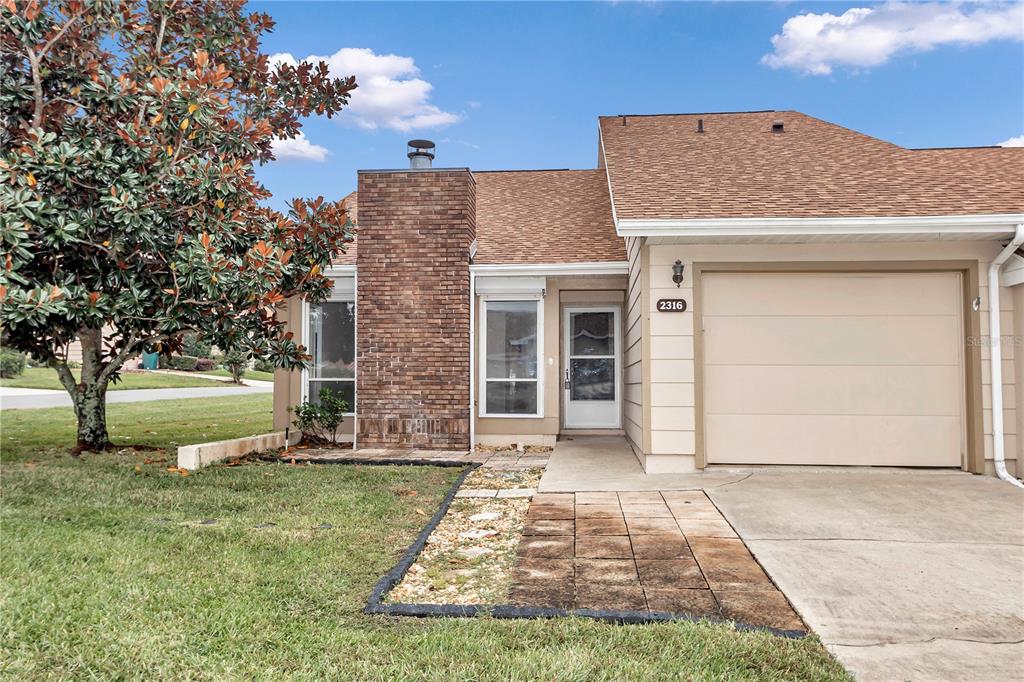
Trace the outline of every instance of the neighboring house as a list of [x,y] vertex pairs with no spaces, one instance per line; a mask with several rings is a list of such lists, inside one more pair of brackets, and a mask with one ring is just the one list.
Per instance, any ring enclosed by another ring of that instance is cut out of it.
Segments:
[[[314,356],[311,372],[277,374],[275,424],[286,425],[288,408],[327,385],[356,406],[348,425],[359,447],[467,448],[471,442],[551,443],[562,434],[623,433],[647,472],[683,472],[713,464],[891,465],[991,470],[993,452],[987,267],[1024,221],[1024,149],[987,148],[910,150],[793,111],[600,117],[597,169],[487,172],[430,167],[358,172],[358,191],[345,200],[358,215],[358,241],[335,266],[332,301],[314,307],[293,301],[287,311],[291,327]],[[1024,417],[1016,409],[1016,385],[1024,385],[1024,362],[1017,362],[1024,333],[1024,286],[1001,291],[1005,442],[1009,471],[1017,471]],[[1003,285],[1024,282],[1024,259],[1009,262]],[[409,153],[415,165],[428,165],[432,147]]]

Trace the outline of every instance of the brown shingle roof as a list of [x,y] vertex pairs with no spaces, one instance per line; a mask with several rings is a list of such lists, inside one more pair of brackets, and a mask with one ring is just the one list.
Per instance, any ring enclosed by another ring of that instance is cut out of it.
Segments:
[[[909,150],[794,111],[628,116],[624,125],[621,117],[601,117],[599,121],[618,219],[648,218],[701,219],[751,217],[838,217],[989,214],[1024,213],[1024,149],[1000,148]],[[783,133],[772,133],[772,123],[777,120],[785,122]],[[698,119],[703,119],[705,133],[696,133]]]
[[[526,264],[626,261],[624,240],[617,236],[613,222],[605,171],[596,170],[552,170],[475,172],[477,211],[477,236],[478,250],[474,262],[478,264]],[[334,261],[335,265],[356,264],[356,246],[355,242],[347,244],[347,252]],[[354,191],[343,200],[353,219],[357,218],[357,196]]]
[[600,169],[588,170],[559,170],[474,172],[477,185],[477,229],[478,251],[474,262],[482,264],[604,262],[626,260],[624,240],[617,236],[613,222],[605,172]]

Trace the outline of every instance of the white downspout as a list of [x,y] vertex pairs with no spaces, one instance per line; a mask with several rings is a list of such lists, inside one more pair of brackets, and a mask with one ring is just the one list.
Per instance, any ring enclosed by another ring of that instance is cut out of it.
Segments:
[[469,451],[475,450],[475,396],[476,392],[475,381],[475,312],[476,308],[475,293],[475,286],[476,274],[470,271],[469,304],[469,421]]
[[999,478],[1023,489],[1024,484],[1008,473],[1005,464],[1003,409],[1002,360],[1001,350],[1000,291],[1000,271],[1003,265],[1024,242],[1024,223],[1016,226],[1014,238],[995,258],[990,265],[988,276],[990,331],[991,390],[993,454],[995,471]]

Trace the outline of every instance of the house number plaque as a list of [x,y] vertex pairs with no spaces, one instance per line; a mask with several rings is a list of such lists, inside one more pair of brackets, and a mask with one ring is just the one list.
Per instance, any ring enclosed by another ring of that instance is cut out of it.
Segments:
[[657,310],[661,312],[683,312],[687,310],[687,304],[685,299],[659,299],[657,302]]

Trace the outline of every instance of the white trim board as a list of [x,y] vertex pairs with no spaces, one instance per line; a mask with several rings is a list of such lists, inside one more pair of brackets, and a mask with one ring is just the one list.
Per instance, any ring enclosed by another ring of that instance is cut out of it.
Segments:
[[476,264],[470,265],[470,271],[479,275],[492,274],[498,274],[511,276],[518,275],[549,276],[580,275],[628,275],[628,261],[611,261],[609,262],[560,263],[524,264]]
[[726,236],[845,235],[877,235],[910,234],[930,235],[1004,232],[1008,235],[1013,233],[1016,225],[1024,221],[1024,214],[997,214],[991,215],[866,217],[776,218],[666,219],[623,219],[615,222],[618,236],[647,237],[674,236],[703,237]]

